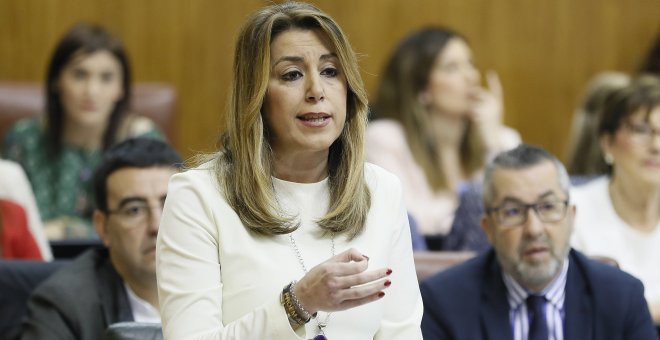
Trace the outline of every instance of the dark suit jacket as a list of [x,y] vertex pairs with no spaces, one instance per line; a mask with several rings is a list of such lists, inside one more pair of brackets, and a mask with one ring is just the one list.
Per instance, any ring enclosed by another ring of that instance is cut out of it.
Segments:
[[28,302],[28,318],[24,328],[23,340],[51,339],[55,340],[64,339],[97,340],[102,339],[106,328],[111,324],[122,321],[134,321],[122,279],[111,264],[107,250],[100,248],[87,251],[71,263],[64,267],[37,287]]
[[[425,310],[422,322],[423,335],[425,339],[479,340],[484,339],[512,339],[506,288],[503,282],[500,267],[493,249],[462,264],[435,275],[422,283],[421,290]],[[607,340],[611,339],[642,340],[658,339],[643,293],[643,285],[639,280],[615,268],[587,258],[575,250],[570,250],[565,299],[564,338],[568,340]]]

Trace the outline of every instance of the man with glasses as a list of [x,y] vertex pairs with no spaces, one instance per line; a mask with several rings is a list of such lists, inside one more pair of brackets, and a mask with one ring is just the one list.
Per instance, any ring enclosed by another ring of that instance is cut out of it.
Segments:
[[500,153],[485,170],[483,201],[486,208],[481,224],[493,248],[473,259],[439,274],[422,283],[421,288],[425,309],[422,325],[423,336],[427,339],[513,339],[517,340],[578,339],[653,339],[657,337],[643,293],[644,289],[640,281],[614,267],[587,258],[569,246],[576,209],[569,199],[569,178],[563,165],[553,156],[541,148],[523,144],[512,150]]
[[25,325],[22,339],[102,339],[106,329],[110,324],[123,321],[132,321],[154,323],[160,323],[158,307],[155,266],[155,248],[161,213],[166,196],[169,177],[180,170],[182,160],[175,150],[165,143],[152,139],[138,138],[126,140],[107,151],[96,171],[94,182],[96,205],[93,220],[98,234],[106,248],[89,250],[41,284],[32,295],[28,304],[28,320]]

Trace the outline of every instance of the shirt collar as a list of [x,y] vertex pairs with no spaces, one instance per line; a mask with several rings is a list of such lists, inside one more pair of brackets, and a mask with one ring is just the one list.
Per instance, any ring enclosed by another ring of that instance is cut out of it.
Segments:
[[149,303],[138,296],[135,293],[125,281],[124,284],[127,294],[134,321],[136,322],[157,323],[161,322],[160,314],[158,310],[153,306]]
[[[546,287],[540,292],[537,294],[542,296],[559,310],[562,311],[565,297],[565,291],[569,261],[567,257],[563,260],[563,267],[558,276]],[[507,290],[508,299],[509,305],[511,309],[517,309],[524,303],[526,299],[531,293],[520,285],[509,273],[502,272],[503,280]]]

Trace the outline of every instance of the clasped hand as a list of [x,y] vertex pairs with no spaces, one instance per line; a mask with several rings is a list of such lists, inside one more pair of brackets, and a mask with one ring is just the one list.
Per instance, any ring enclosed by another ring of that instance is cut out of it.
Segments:
[[295,285],[294,292],[304,309],[312,314],[321,311],[329,312],[345,310],[377,300],[384,296],[384,290],[390,286],[391,281],[386,278],[393,272],[387,268],[367,271],[369,259],[355,249],[351,248],[314,267]]

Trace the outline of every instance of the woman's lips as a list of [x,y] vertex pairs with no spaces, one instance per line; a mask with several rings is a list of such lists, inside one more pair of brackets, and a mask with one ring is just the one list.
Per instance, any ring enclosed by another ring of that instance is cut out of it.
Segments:
[[314,128],[321,128],[326,126],[329,124],[332,117],[329,114],[321,112],[318,113],[312,112],[299,115],[296,117],[304,126]]

